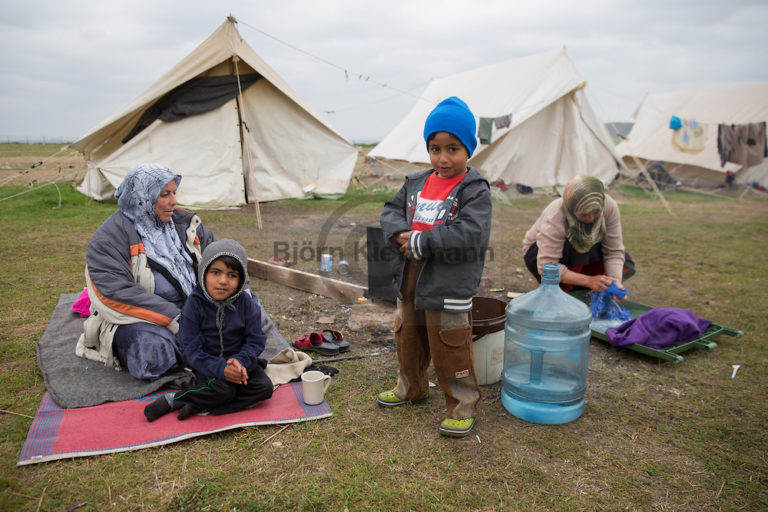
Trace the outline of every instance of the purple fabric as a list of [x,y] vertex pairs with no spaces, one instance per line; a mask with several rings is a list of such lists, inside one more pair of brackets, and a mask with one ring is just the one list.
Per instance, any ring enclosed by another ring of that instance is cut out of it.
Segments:
[[88,294],[87,289],[84,289],[80,294],[76,301],[72,304],[72,311],[78,314],[84,318],[90,316],[90,300]]
[[675,308],[654,308],[633,319],[626,322],[615,328],[610,328],[605,331],[611,346],[625,346],[635,343],[657,349],[694,340],[709,327],[712,322],[706,319],[694,316],[690,310]]

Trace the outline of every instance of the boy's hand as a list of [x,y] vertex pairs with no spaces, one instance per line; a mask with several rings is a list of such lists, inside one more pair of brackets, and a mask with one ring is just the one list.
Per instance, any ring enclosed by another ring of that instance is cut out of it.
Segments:
[[247,371],[238,360],[234,358],[231,358],[227,360],[224,372],[225,379],[229,382],[246,385],[248,377]]
[[399,251],[404,254],[407,259],[411,259],[410,254],[408,248],[408,242],[412,231],[405,231],[399,233],[393,237],[396,243],[400,246]]
[[412,232],[412,231],[408,230],[410,231],[404,231],[399,233],[394,237],[397,244],[402,246],[403,244],[407,244],[408,241]]

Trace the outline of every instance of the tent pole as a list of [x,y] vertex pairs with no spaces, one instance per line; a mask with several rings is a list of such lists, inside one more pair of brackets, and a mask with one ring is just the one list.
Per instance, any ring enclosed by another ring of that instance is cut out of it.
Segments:
[[[238,86],[240,106],[240,113],[239,113],[241,133],[245,142],[245,150],[247,154],[249,172],[252,172],[253,168],[253,164],[250,145],[250,140],[249,133],[243,122],[243,115],[244,103],[241,86],[238,65],[239,57],[234,54],[232,58],[234,63]],[[253,196],[256,212],[258,228],[263,229],[259,202],[257,198]]]
[[633,153],[632,157],[635,163],[639,168],[641,173],[644,174],[647,179],[651,185],[652,188],[663,204],[670,215],[676,217],[660,190],[658,188],[655,182],[648,172],[647,169],[639,160]]
[[[636,166],[640,169],[640,173],[644,175],[670,215],[676,217],[668,203],[645,167],[636,156],[630,146],[629,151],[631,156]],[[628,167],[624,164],[623,159],[620,158],[620,165],[629,171]],[[628,138],[623,139],[627,145],[631,146]]]

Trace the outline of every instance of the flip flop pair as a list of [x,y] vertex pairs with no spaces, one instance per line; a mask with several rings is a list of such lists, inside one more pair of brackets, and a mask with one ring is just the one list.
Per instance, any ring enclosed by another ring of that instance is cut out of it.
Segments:
[[343,336],[339,331],[331,329],[324,330],[305,334],[293,341],[292,345],[300,350],[305,351],[314,352],[324,356],[333,356],[349,350],[350,346],[348,342],[343,340]]

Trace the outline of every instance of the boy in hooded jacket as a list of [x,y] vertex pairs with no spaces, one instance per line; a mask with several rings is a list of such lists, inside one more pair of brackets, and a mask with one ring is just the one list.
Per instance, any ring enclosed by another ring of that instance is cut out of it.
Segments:
[[261,328],[261,313],[258,303],[247,288],[247,257],[244,248],[232,239],[222,239],[212,243],[204,250],[199,268],[199,281],[182,309],[179,327],[179,345],[186,362],[194,371],[195,381],[191,386],[176,393],[167,393],[146,406],[144,413],[150,422],[173,410],[179,410],[178,419],[182,420],[205,410],[215,415],[234,412],[272,397],[273,384],[264,371],[265,361],[258,359],[266,344],[266,337]]
[[474,428],[481,393],[475,373],[471,323],[472,299],[478,290],[490,237],[492,206],[489,183],[481,174],[466,164],[477,146],[475,116],[463,101],[455,96],[441,101],[425,120],[424,137],[433,168],[409,175],[400,191],[385,203],[380,220],[385,239],[400,251],[399,258],[391,258],[394,283],[399,291],[394,329],[399,366],[396,388],[379,393],[377,400],[382,407],[393,407],[427,398],[429,387],[427,370],[431,359],[446,402],[446,417],[437,429],[445,436],[464,437]]

